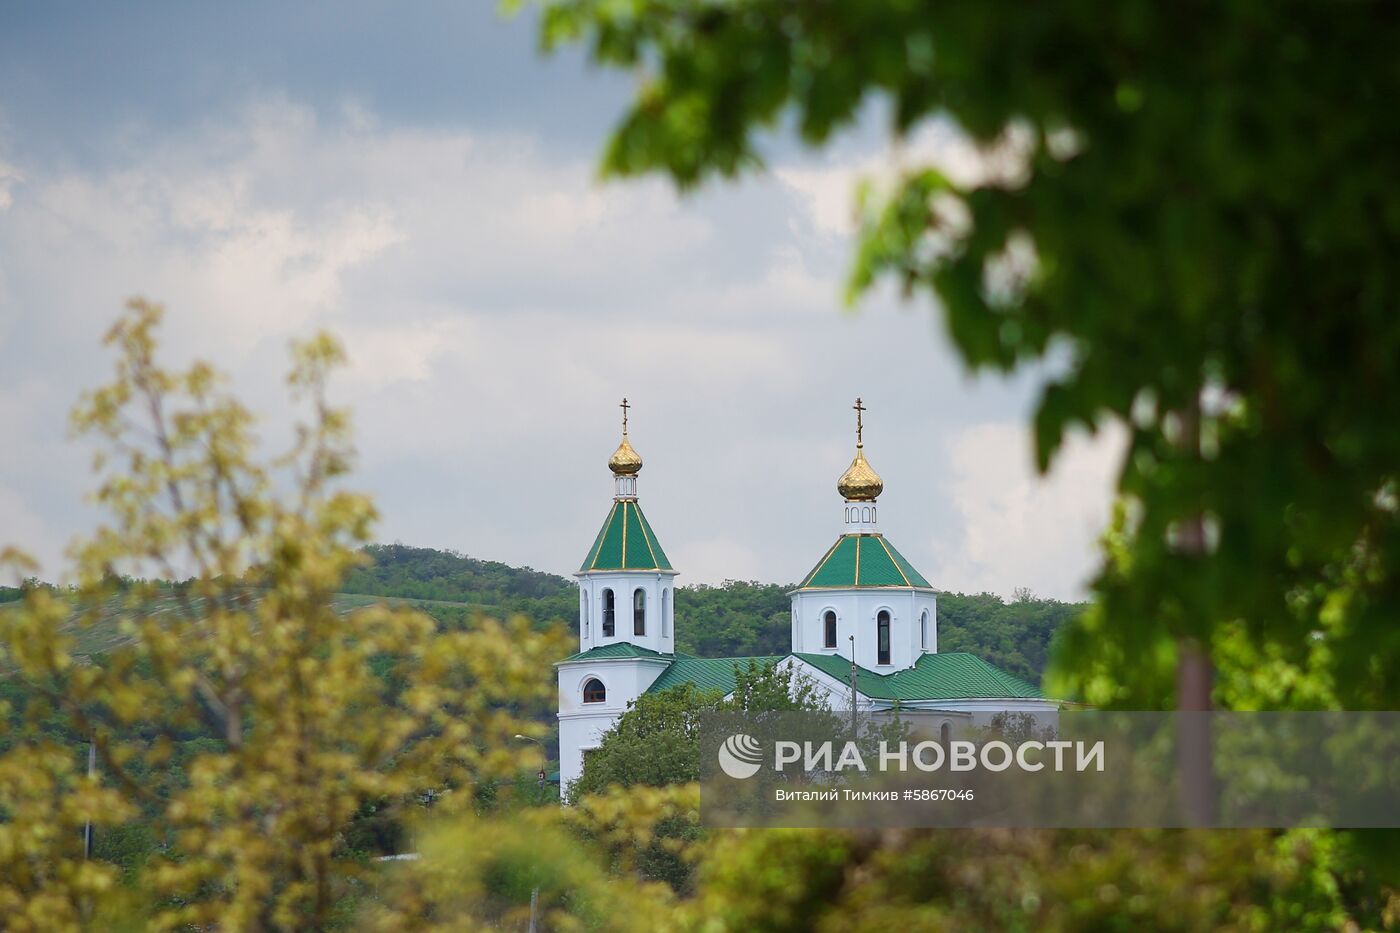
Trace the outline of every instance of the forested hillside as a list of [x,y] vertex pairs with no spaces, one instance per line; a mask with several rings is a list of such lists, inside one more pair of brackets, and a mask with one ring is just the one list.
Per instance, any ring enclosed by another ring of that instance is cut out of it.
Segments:
[[466,556],[456,552],[394,544],[369,546],[365,550],[374,563],[351,572],[342,587],[343,593],[466,604],[458,608],[446,606],[423,606],[426,611],[445,622],[465,621],[462,617],[477,609],[496,615],[523,614],[540,626],[555,622],[572,622],[576,613],[576,592],[571,581],[557,575]]
[[940,592],[937,609],[938,651],[943,652],[968,651],[1009,673],[1038,685],[1047,663],[1051,642],[1055,632],[1083,609],[1085,604],[1073,604],[1021,594],[1009,602],[996,595],[987,593],[972,595]]
[[[392,544],[366,548],[374,563],[351,572],[336,603],[346,610],[376,597],[413,600],[418,608],[450,627],[467,626],[478,613],[499,617],[523,614],[541,628],[553,625],[576,626],[577,598],[573,582],[562,576],[440,550]],[[1050,643],[1055,631],[1080,610],[1081,606],[1022,594],[1008,603],[997,595],[941,593],[938,605],[939,651],[970,651],[1012,674],[1038,683],[1047,661]],[[718,586],[699,584],[676,589],[677,650],[703,657],[721,657],[782,654],[788,650],[790,634],[788,586],[750,581],[728,581]],[[80,654],[100,653],[120,636],[114,626],[97,625],[94,629],[75,630]],[[19,595],[19,590],[0,590],[0,601]]]
[[787,592],[791,587],[753,582],[727,581],[722,586],[696,585],[677,588],[675,605],[677,650],[703,657],[721,657],[782,654],[790,648],[790,608]]
[[[558,575],[438,550],[395,544],[367,548],[375,563],[351,574],[342,590],[349,594],[440,601],[420,607],[446,623],[464,623],[474,611],[502,614],[522,613],[540,624],[576,624],[576,591],[571,581]],[[1082,607],[1022,593],[1009,602],[993,594],[941,593],[938,606],[939,650],[972,652],[1012,674],[1038,683],[1047,661],[1050,643],[1055,631]],[[780,654],[789,649],[790,632],[788,586],[750,581],[728,581],[718,586],[699,584],[676,589],[677,649],[700,657],[717,657]]]

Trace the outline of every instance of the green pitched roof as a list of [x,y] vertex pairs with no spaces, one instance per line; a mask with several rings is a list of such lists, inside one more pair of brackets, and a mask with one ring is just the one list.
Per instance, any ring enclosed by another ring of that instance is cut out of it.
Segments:
[[671,661],[675,656],[658,652],[650,649],[625,642],[616,642],[576,653],[564,659],[564,662],[586,660],[653,658]]
[[746,667],[751,660],[762,666],[780,661],[783,656],[772,656],[745,658],[704,659],[685,656],[679,656],[652,684],[646,692],[650,693],[659,692],[688,682],[703,691],[716,690],[726,695],[734,691],[736,684],[735,667]]
[[[849,659],[836,655],[808,653],[796,653],[794,656],[848,686],[850,681],[851,663]],[[876,673],[857,666],[857,688],[864,696],[877,699],[894,699],[895,696],[888,682],[889,676]]]
[[[1034,686],[1002,671],[972,654],[965,653],[923,654],[913,667],[886,675],[857,667],[857,688],[862,695],[873,699],[909,702],[966,699],[1045,699],[1045,695]],[[727,695],[736,688],[735,670],[752,661],[762,665],[776,663],[786,656],[770,656],[705,659],[678,654],[646,692],[657,692],[688,683],[704,691],[715,690]],[[850,661],[838,655],[798,653],[792,655],[844,684],[850,683]],[[624,646],[612,645],[569,658],[598,657],[599,653]],[[632,649],[640,654],[624,656],[637,657],[647,649]]]
[[[857,690],[870,698],[909,701],[919,701],[973,698],[996,699],[1044,699],[1045,695],[1036,687],[999,669],[970,653],[921,654],[914,667],[883,675],[857,667]],[[844,683],[849,683],[850,661],[838,655],[800,653],[795,656]]]
[[603,570],[672,570],[672,566],[658,542],[636,500],[615,501],[579,572]]
[[913,667],[889,675],[899,699],[935,700],[959,698],[999,698],[1045,699],[1045,695],[1039,688],[999,669],[973,654],[962,652],[922,655]]
[[903,587],[932,587],[883,536],[878,534],[853,534],[840,537],[802,582],[798,588]]

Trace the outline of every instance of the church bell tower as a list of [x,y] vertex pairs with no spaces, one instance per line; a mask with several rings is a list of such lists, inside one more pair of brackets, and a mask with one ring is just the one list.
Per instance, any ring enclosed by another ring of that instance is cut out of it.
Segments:
[[856,398],[856,447],[853,459],[836,484],[843,501],[842,533],[790,597],[792,610],[792,652],[839,655],[877,673],[889,673],[913,666],[923,654],[937,653],[937,593],[930,584],[878,529],[877,501],[885,484],[866,458],[863,442],[864,401]]
[[644,463],[628,437],[628,415],[631,405],[623,398],[622,439],[607,463],[614,478],[615,492],[611,508],[594,543],[577,574],[580,592],[580,652],[612,644],[626,643],[663,654],[674,654],[674,578],[676,574],[637,502],[638,475]]

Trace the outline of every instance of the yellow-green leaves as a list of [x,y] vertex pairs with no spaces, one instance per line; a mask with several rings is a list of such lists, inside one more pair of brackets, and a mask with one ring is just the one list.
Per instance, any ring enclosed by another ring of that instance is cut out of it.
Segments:
[[[412,610],[375,605],[341,614],[331,604],[344,573],[363,561],[375,514],[370,500],[339,485],[352,460],[348,416],[326,400],[327,377],[344,356],[336,340],[324,334],[294,347],[289,387],[306,414],[289,453],[268,457],[258,445],[253,414],[225,390],[226,381],[208,363],[168,370],[157,357],[158,306],[137,300],[106,337],[117,356],[114,381],[84,396],[73,416],[74,428],[103,446],[96,500],[106,513],[106,523],[75,547],[77,586],[64,594],[32,587],[22,605],[0,614],[4,664],[26,686],[32,721],[0,763],[0,913],[52,930],[130,907],[153,928],[310,929],[323,927],[363,869],[341,851],[344,834],[362,807],[410,812],[422,796],[445,801],[436,812],[464,809],[478,783],[517,774],[527,753],[510,736],[530,726],[516,713],[551,696],[551,664],[566,648],[521,620],[486,622],[467,632],[439,633],[433,620]],[[99,829],[138,822],[162,840],[159,853],[131,869],[118,899],[115,866],[84,861],[75,828],[90,817]],[[66,735],[95,739],[101,778],[92,782],[74,775],[82,749],[42,741],[37,714],[57,710]],[[78,647],[98,628],[118,638],[84,653]],[[172,753],[192,736],[205,736],[177,769]]]

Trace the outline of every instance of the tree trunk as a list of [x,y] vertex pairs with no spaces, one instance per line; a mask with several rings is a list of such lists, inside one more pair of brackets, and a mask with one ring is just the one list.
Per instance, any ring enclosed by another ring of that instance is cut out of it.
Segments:
[[[1207,646],[1193,637],[1179,637],[1177,641],[1176,692],[1178,722],[1177,731],[1177,754],[1180,783],[1180,801],[1186,824],[1190,826],[1208,826],[1214,824],[1217,814],[1217,798],[1213,769],[1212,734],[1210,720],[1213,669]],[[1204,515],[1198,512],[1184,523],[1179,541],[1180,553],[1189,558],[1202,558],[1207,550]],[[1189,457],[1200,458],[1200,403],[1198,393],[1182,413],[1182,445]]]

